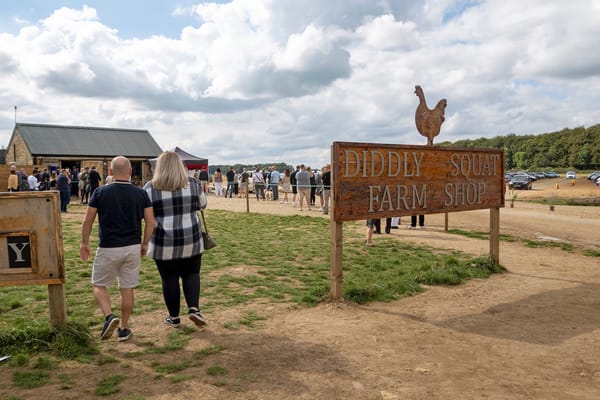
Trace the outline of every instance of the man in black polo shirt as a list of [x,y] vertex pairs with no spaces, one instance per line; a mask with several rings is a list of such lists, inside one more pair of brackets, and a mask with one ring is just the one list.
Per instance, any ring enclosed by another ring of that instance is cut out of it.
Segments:
[[[109,173],[113,176],[112,184],[101,187],[94,191],[90,199],[82,227],[80,250],[80,258],[85,261],[90,257],[89,237],[97,214],[99,218],[99,243],[94,260],[92,274],[92,281],[94,297],[105,318],[104,324],[100,336],[102,340],[110,338],[114,330],[120,325],[118,332],[118,341],[124,341],[130,339],[131,331],[128,327],[128,320],[133,310],[134,300],[134,288],[138,285],[141,256],[145,255],[154,227],[154,218],[152,204],[146,192],[130,183],[131,165],[127,158],[120,156],[112,160]],[[112,313],[110,294],[107,289],[113,282],[117,275],[121,296],[121,320]],[[145,223],[142,240],[142,218]]]

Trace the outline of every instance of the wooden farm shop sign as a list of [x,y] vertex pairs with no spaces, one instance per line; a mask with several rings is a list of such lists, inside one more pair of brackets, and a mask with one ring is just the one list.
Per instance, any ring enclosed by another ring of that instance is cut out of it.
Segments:
[[504,164],[502,151],[461,149],[411,145],[391,145],[343,142],[334,142],[332,147],[333,157],[334,210],[333,219],[339,221],[459,211],[500,207],[504,207]]
[[504,206],[504,153],[500,150],[444,148],[433,146],[434,139],[438,136],[445,118],[445,111],[448,104],[446,99],[439,100],[433,109],[428,108],[422,86],[415,86],[415,94],[419,100],[415,113],[415,124],[418,132],[427,139],[427,146],[342,142],[334,142],[331,149],[332,167],[332,193],[333,211],[331,215],[331,245],[330,298],[337,299],[342,298],[343,226],[344,221],[424,214],[445,213],[447,230],[449,212],[483,209],[490,209],[490,256],[494,263],[499,264],[499,208]]

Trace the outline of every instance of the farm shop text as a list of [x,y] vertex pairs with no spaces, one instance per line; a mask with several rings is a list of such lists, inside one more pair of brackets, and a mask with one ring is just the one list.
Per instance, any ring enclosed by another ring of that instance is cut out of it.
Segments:
[[[433,196],[437,201],[435,207],[452,208],[472,207],[485,203],[489,178],[497,177],[501,172],[501,154],[469,152],[436,152],[436,156],[428,160],[426,151],[368,150],[359,151],[353,150],[345,150],[344,165],[342,171],[342,178],[380,178],[381,184],[368,184],[368,213],[401,210],[428,210],[428,199]],[[441,198],[443,204],[439,204]]]

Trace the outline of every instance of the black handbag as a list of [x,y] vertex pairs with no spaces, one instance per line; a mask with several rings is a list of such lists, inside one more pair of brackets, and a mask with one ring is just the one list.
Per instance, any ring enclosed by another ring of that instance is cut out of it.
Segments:
[[202,232],[203,246],[205,251],[213,248],[217,246],[217,244],[211,236],[209,235],[207,226],[206,224],[204,215],[203,210],[201,210],[202,222],[204,229]]

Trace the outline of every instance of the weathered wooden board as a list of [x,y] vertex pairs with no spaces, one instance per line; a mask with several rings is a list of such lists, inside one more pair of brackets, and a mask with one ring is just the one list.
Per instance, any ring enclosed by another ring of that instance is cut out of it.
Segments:
[[412,145],[397,145],[344,142],[334,142],[332,146],[333,173],[333,220],[340,221],[460,211],[504,207],[504,154],[502,150],[479,149],[446,148]]
[[40,284],[60,284],[65,282],[61,221],[59,207],[59,194],[55,191],[45,191],[43,192],[28,192],[0,193],[0,286]]

